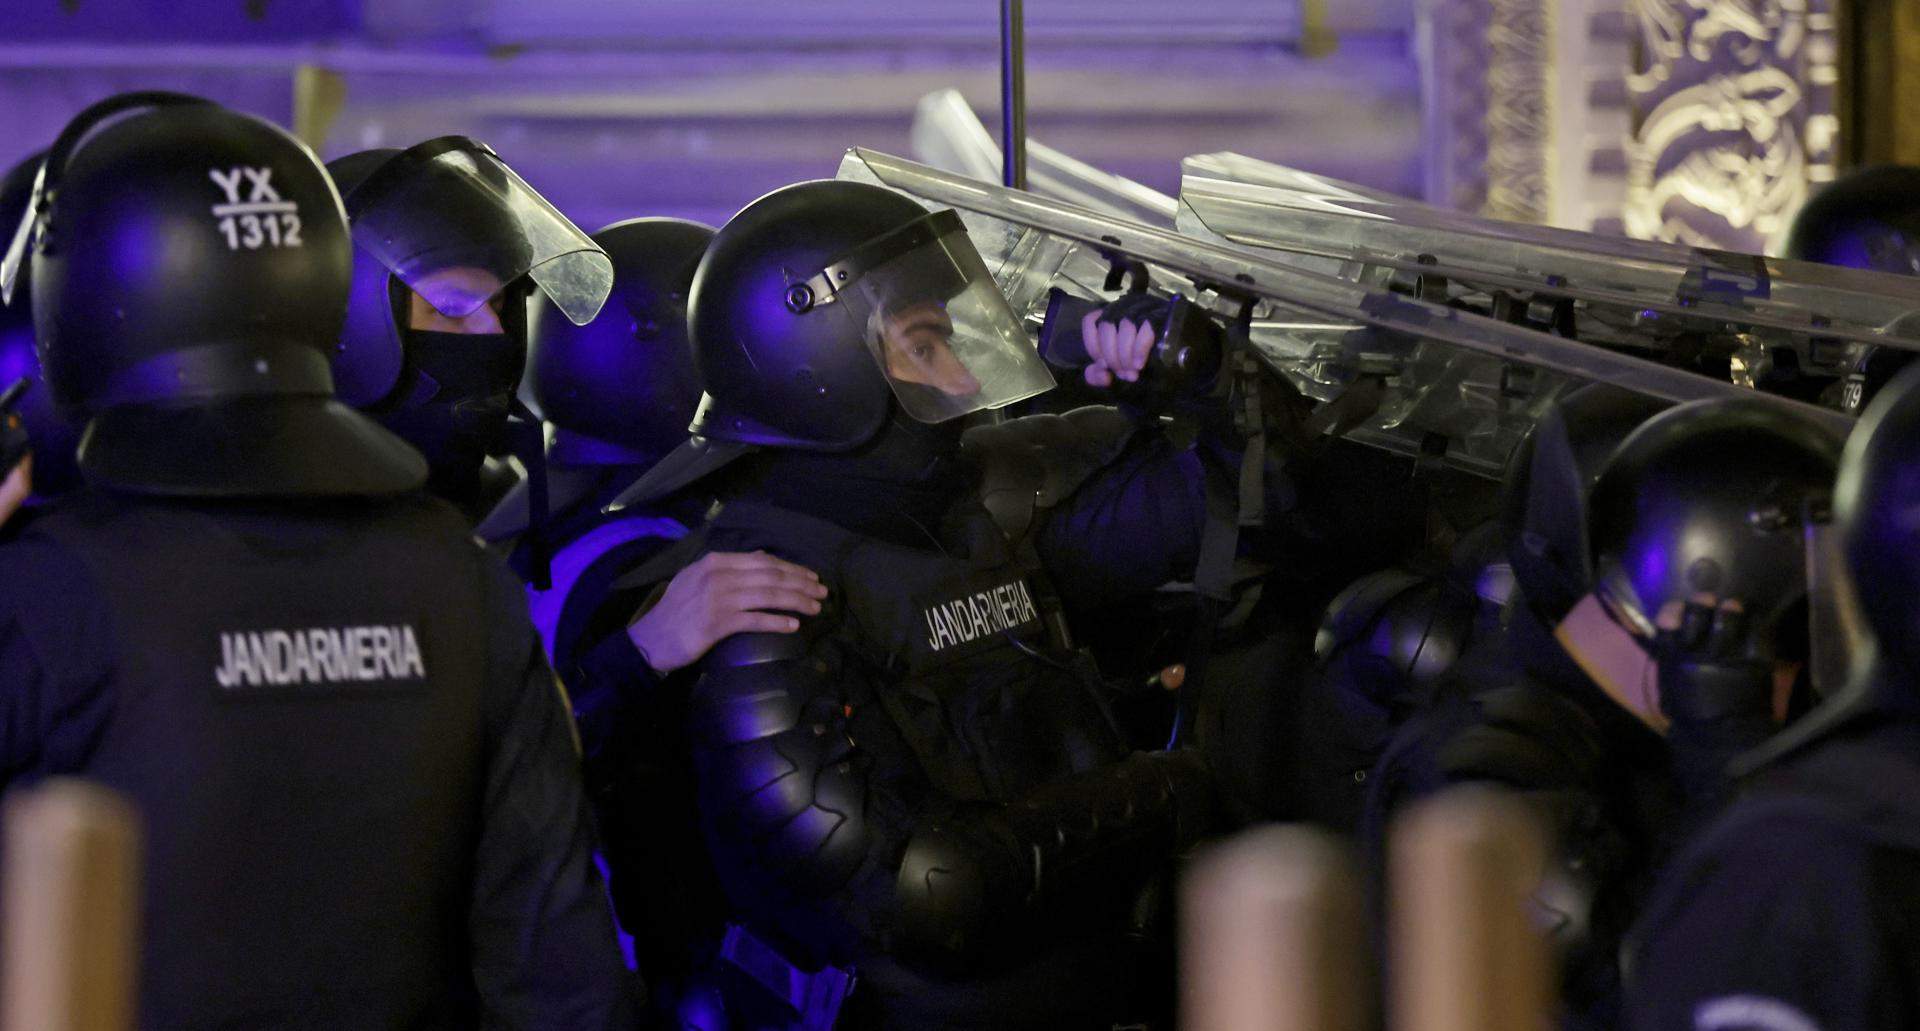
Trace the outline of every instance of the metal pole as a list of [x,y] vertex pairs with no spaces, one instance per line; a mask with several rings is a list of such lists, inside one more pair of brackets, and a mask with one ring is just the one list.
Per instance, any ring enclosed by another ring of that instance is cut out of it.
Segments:
[[1025,189],[1027,185],[1026,156],[1026,120],[1023,0],[1001,0],[1003,155],[1003,184],[1011,188]]

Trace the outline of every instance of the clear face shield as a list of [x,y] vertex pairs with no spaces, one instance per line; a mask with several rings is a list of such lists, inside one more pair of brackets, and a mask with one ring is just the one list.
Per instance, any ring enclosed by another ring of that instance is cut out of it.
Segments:
[[10,305],[27,262],[36,220],[35,202],[41,197],[45,178],[45,165],[43,160],[34,174],[32,187],[28,193],[28,202],[22,211],[20,221],[12,225],[0,226],[0,232],[6,233],[0,239],[6,243],[5,251],[0,251],[0,305]]
[[1052,375],[994,281],[954,211],[937,212],[868,243],[793,289],[844,320],[846,331],[864,340],[906,414],[933,425],[978,411],[994,409],[1041,394],[1055,386]]
[[427,141],[391,158],[345,198],[354,241],[442,314],[456,319],[472,314],[513,281],[527,275],[574,324],[586,324],[597,314],[614,284],[612,262],[603,250],[529,186],[481,142],[454,136]]

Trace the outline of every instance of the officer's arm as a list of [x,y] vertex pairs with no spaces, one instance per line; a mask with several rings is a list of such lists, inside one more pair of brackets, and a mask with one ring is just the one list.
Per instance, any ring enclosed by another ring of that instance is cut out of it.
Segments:
[[1120,600],[1145,594],[1167,583],[1190,579],[1194,574],[1206,519],[1206,469],[1199,451],[1179,447],[1160,434],[1147,434],[1131,443],[1124,452],[1081,485],[1070,497],[1046,513],[1035,542],[1047,571],[1065,599]]
[[504,567],[489,558],[489,669],[496,672],[488,693],[485,791],[469,918],[473,971],[489,1028],[600,1028],[629,1026],[633,1021],[634,987],[620,957],[602,883],[592,863],[592,834],[581,784],[579,757],[564,697],[528,621],[523,594]]
[[583,753],[590,763],[600,757],[615,740],[620,728],[626,724],[625,718],[637,701],[653,697],[666,679],[654,670],[621,629],[609,635],[591,647],[581,650],[561,675],[572,704]]
[[648,698],[667,676],[694,664],[720,641],[739,634],[790,634],[799,631],[801,621],[791,614],[816,615],[827,592],[815,572],[761,551],[747,553],[709,552],[680,568],[625,628],[586,651],[566,674],[588,757],[596,756],[620,722],[619,717],[635,702]]
[[1114,407],[1090,406],[1062,415],[1032,416],[968,431],[964,450],[980,474],[982,500],[1011,539],[1031,541],[1062,595],[1068,599],[1121,600],[1191,576],[1205,519],[1204,465],[1197,451],[1178,448],[1160,434],[1137,425],[1137,415]]
[[811,642],[818,620],[800,635],[741,634],[720,643],[700,665],[701,676],[689,700],[689,742],[699,784],[702,815],[714,832],[716,846],[754,868],[759,877],[791,894],[838,910],[841,917],[869,935],[879,929],[864,925],[866,908],[845,906],[857,878],[874,878],[903,843],[893,823],[879,816],[886,787],[873,783],[871,754],[857,742],[854,728],[885,715],[868,711],[862,674],[832,661],[825,644]]
[[881,780],[862,742],[890,727],[862,725],[863,702],[848,673],[822,649],[810,654],[802,637],[743,635],[723,643],[707,660],[692,702],[692,728],[704,810],[728,850],[754,864],[783,891],[832,909],[864,935],[890,934],[894,947],[960,965],[1036,930],[1036,923],[1080,903],[1107,904],[1200,835],[1212,817],[1212,778],[1195,754],[1142,755],[1045,786],[1011,805],[962,805],[923,785],[907,799]]
[[1916,1016],[1898,1001],[1912,986],[1878,954],[1887,943],[1878,933],[1870,850],[1834,824],[1768,815],[1740,821],[1730,834],[1725,824],[1669,870],[1638,928],[1638,946],[1628,970],[1624,1024],[1639,1031],[1698,1028],[1818,1028],[1822,1031],[1853,1031],[1911,1025]]
[[85,567],[47,542],[29,539],[0,546],[0,789],[27,771],[58,773],[77,769],[110,717],[113,652],[110,615]]

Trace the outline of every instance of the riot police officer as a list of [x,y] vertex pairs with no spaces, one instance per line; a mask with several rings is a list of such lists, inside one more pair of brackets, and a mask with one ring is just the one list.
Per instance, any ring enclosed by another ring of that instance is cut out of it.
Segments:
[[[580,641],[598,640],[617,627],[594,625],[614,579],[696,524],[705,507],[696,500],[676,499],[675,506],[602,514],[616,495],[684,440],[700,393],[685,332],[685,304],[693,273],[714,229],[673,218],[641,218],[614,223],[591,237],[614,261],[614,286],[608,302],[590,322],[577,326],[548,299],[535,298],[529,317],[527,390],[533,414],[551,426],[546,445],[544,507],[536,519],[534,481],[520,481],[475,530],[483,540],[512,545],[512,563],[525,579],[547,581],[530,598],[534,617],[557,668],[570,666]],[[629,603],[613,616],[624,621],[638,606]]]
[[[673,218],[638,218],[609,225],[592,236],[614,261],[615,283],[608,301],[591,321],[577,326],[544,296],[534,298],[529,320],[528,389],[533,412],[552,426],[547,442],[544,518],[535,518],[535,480],[519,482],[475,531],[483,539],[512,547],[512,566],[529,581],[530,611],[554,666],[571,689],[590,793],[599,812],[611,892],[638,961],[654,987],[671,989],[683,979],[685,923],[706,873],[692,842],[661,832],[663,810],[674,809],[680,825],[691,826],[692,785],[685,780],[679,726],[627,701],[663,691],[663,679],[698,658],[717,641],[738,632],[791,633],[795,620],[768,610],[815,611],[823,591],[813,573],[770,555],[712,553],[673,573],[662,598],[649,598],[655,582],[626,583],[629,577],[699,525],[709,501],[689,492],[646,507],[602,513],[615,496],[685,439],[700,393],[686,332],[686,301],[695,270],[714,229]],[[671,895],[654,890],[665,882],[677,885]]]
[[[1127,754],[1090,667],[1068,648],[1051,588],[1147,591],[1192,568],[1203,510],[1194,458],[1133,429],[1111,408],[977,429],[962,452],[961,418],[1044,392],[1052,380],[952,212],[929,212],[900,194],[855,182],[810,182],[756,200],[719,231],[695,275],[689,321],[705,392],[692,441],[644,477],[625,500],[643,500],[707,477],[724,500],[705,530],[707,549],[770,552],[818,571],[829,594],[796,635],[739,634],[710,652],[684,705],[704,837],[734,920],[717,950],[732,1019],[821,1027],[844,999],[849,1026],[1072,1026],[1102,1024],[1124,1010],[1130,974],[1125,939],[1131,901],[1154,873],[1207,826],[1212,789],[1204,767],[1192,753]],[[1106,371],[1132,375],[1145,351],[1131,322],[1110,325],[1091,345]],[[1001,503],[998,522],[980,502],[983,494]],[[848,969],[861,987],[844,998]]]
[[429,491],[453,501],[477,523],[513,485],[513,470],[489,459],[515,452],[530,466],[540,459],[537,421],[512,417],[527,354],[527,304],[529,293],[540,292],[564,317],[578,324],[592,319],[607,297],[614,277],[608,256],[479,140],[448,135],[406,149],[363,151],[334,160],[328,167],[342,193],[356,242],[354,284],[335,363],[341,399],[369,412],[428,457]]
[[1751,771],[1749,789],[1671,863],[1637,931],[1626,1024],[1636,1028],[1821,1028],[1827,1031],[1904,1028],[1920,1025],[1920,932],[1920,697],[1920,643],[1913,620],[1920,584],[1914,524],[1916,441],[1920,441],[1920,370],[1909,369],[1875,400],[1847,443],[1834,498],[1839,548],[1816,550],[1814,568],[1843,573],[1822,584],[1843,616],[1857,602],[1864,638],[1827,630],[1827,639],[1856,640],[1850,677],[1811,712],[1741,764]]
[[[1566,906],[1553,930],[1563,972],[1563,998],[1573,1014],[1608,1008],[1615,980],[1610,950],[1631,918],[1615,900],[1630,894],[1630,880],[1619,873],[1678,807],[1657,736],[1608,703],[1567,654],[1554,632],[1592,586],[1587,497],[1607,460],[1625,437],[1664,407],[1658,402],[1606,384],[1591,384],[1571,391],[1548,408],[1509,464],[1497,544],[1511,578],[1495,622],[1470,639],[1483,661],[1450,667],[1429,689],[1433,704],[1412,714],[1392,736],[1368,778],[1359,835],[1379,871],[1390,818],[1408,801],[1455,783],[1493,779],[1548,803],[1563,840],[1581,843],[1573,861],[1589,872],[1578,887],[1585,899]],[[1608,894],[1595,899],[1594,882],[1607,884]]]
[[22,242],[31,266],[35,327],[49,389],[89,421],[79,461],[90,487],[66,498],[0,552],[0,675],[6,682],[2,765],[9,785],[64,773],[88,777],[128,795],[146,824],[139,1004],[142,1027],[619,1027],[631,1020],[632,998],[595,871],[570,724],[511,575],[469,540],[463,520],[446,503],[420,494],[426,463],[402,441],[333,398],[329,361],[345,307],[352,248],[338,196],[313,154],[277,126],[178,94],[131,94],[89,107],[51,147]]
[[[1898,275],[1920,275],[1920,198],[1920,167],[1881,165],[1853,170],[1821,189],[1796,213],[1787,233],[1783,253],[1785,257]],[[1845,376],[1837,395],[1838,406],[1857,416],[1885,384],[1914,358],[1911,350],[1856,341],[1848,346]],[[1911,337],[1914,328],[1911,315],[1896,322]]]
[[[1776,726],[1774,651],[1804,648],[1804,632],[1795,640],[1792,615],[1806,599],[1797,507],[1824,496],[1838,444],[1821,425],[1755,400],[1701,402],[1658,413],[1658,403],[1609,388],[1588,387],[1570,397],[1537,428],[1508,518],[1509,554],[1521,598],[1510,609],[1507,642],[1523,675],[1505,684],[1458,684],[1448,700],[1409,724],[1383,758],[1369,803],[1368,840],[1379,841],[1391,812],[1406,799],[1454,782],[1494,781],[1529,794],[1549,818],[1561,850],[1557,888],[1541,900],[1556,917],[1568,1019],[1574,1026],[1611,1026],[1618,1003],[1617,950],[1659,863],[1686,825],[1688,807],[1714,804],[1732,754],[1763,739]],[[1731,610],[1724,634],[1699,633],[1721,606]]]

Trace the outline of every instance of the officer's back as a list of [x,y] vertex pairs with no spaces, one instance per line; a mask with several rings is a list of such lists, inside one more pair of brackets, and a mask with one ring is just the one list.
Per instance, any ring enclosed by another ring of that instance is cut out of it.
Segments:
[[91,417],[80,463],[93,487],[64,501],[0,552],[0,675],[8,684],[0,743],[8,783],[67,773],[94,778],[131,796],[146,825],[140,1018],[146,1027],[591,1027],[621,1022],[630,1002],[595,876],[568,720],[510,574],[471,542],[452,507],[419,494],[425,463],[399,440],[332,400],[326,355],[344,310],[349,240],[337,197],[311,153],[273,126],[190,98],[147,95],[90,108],[54,145],[30,240],[37,336],[57,399]]

